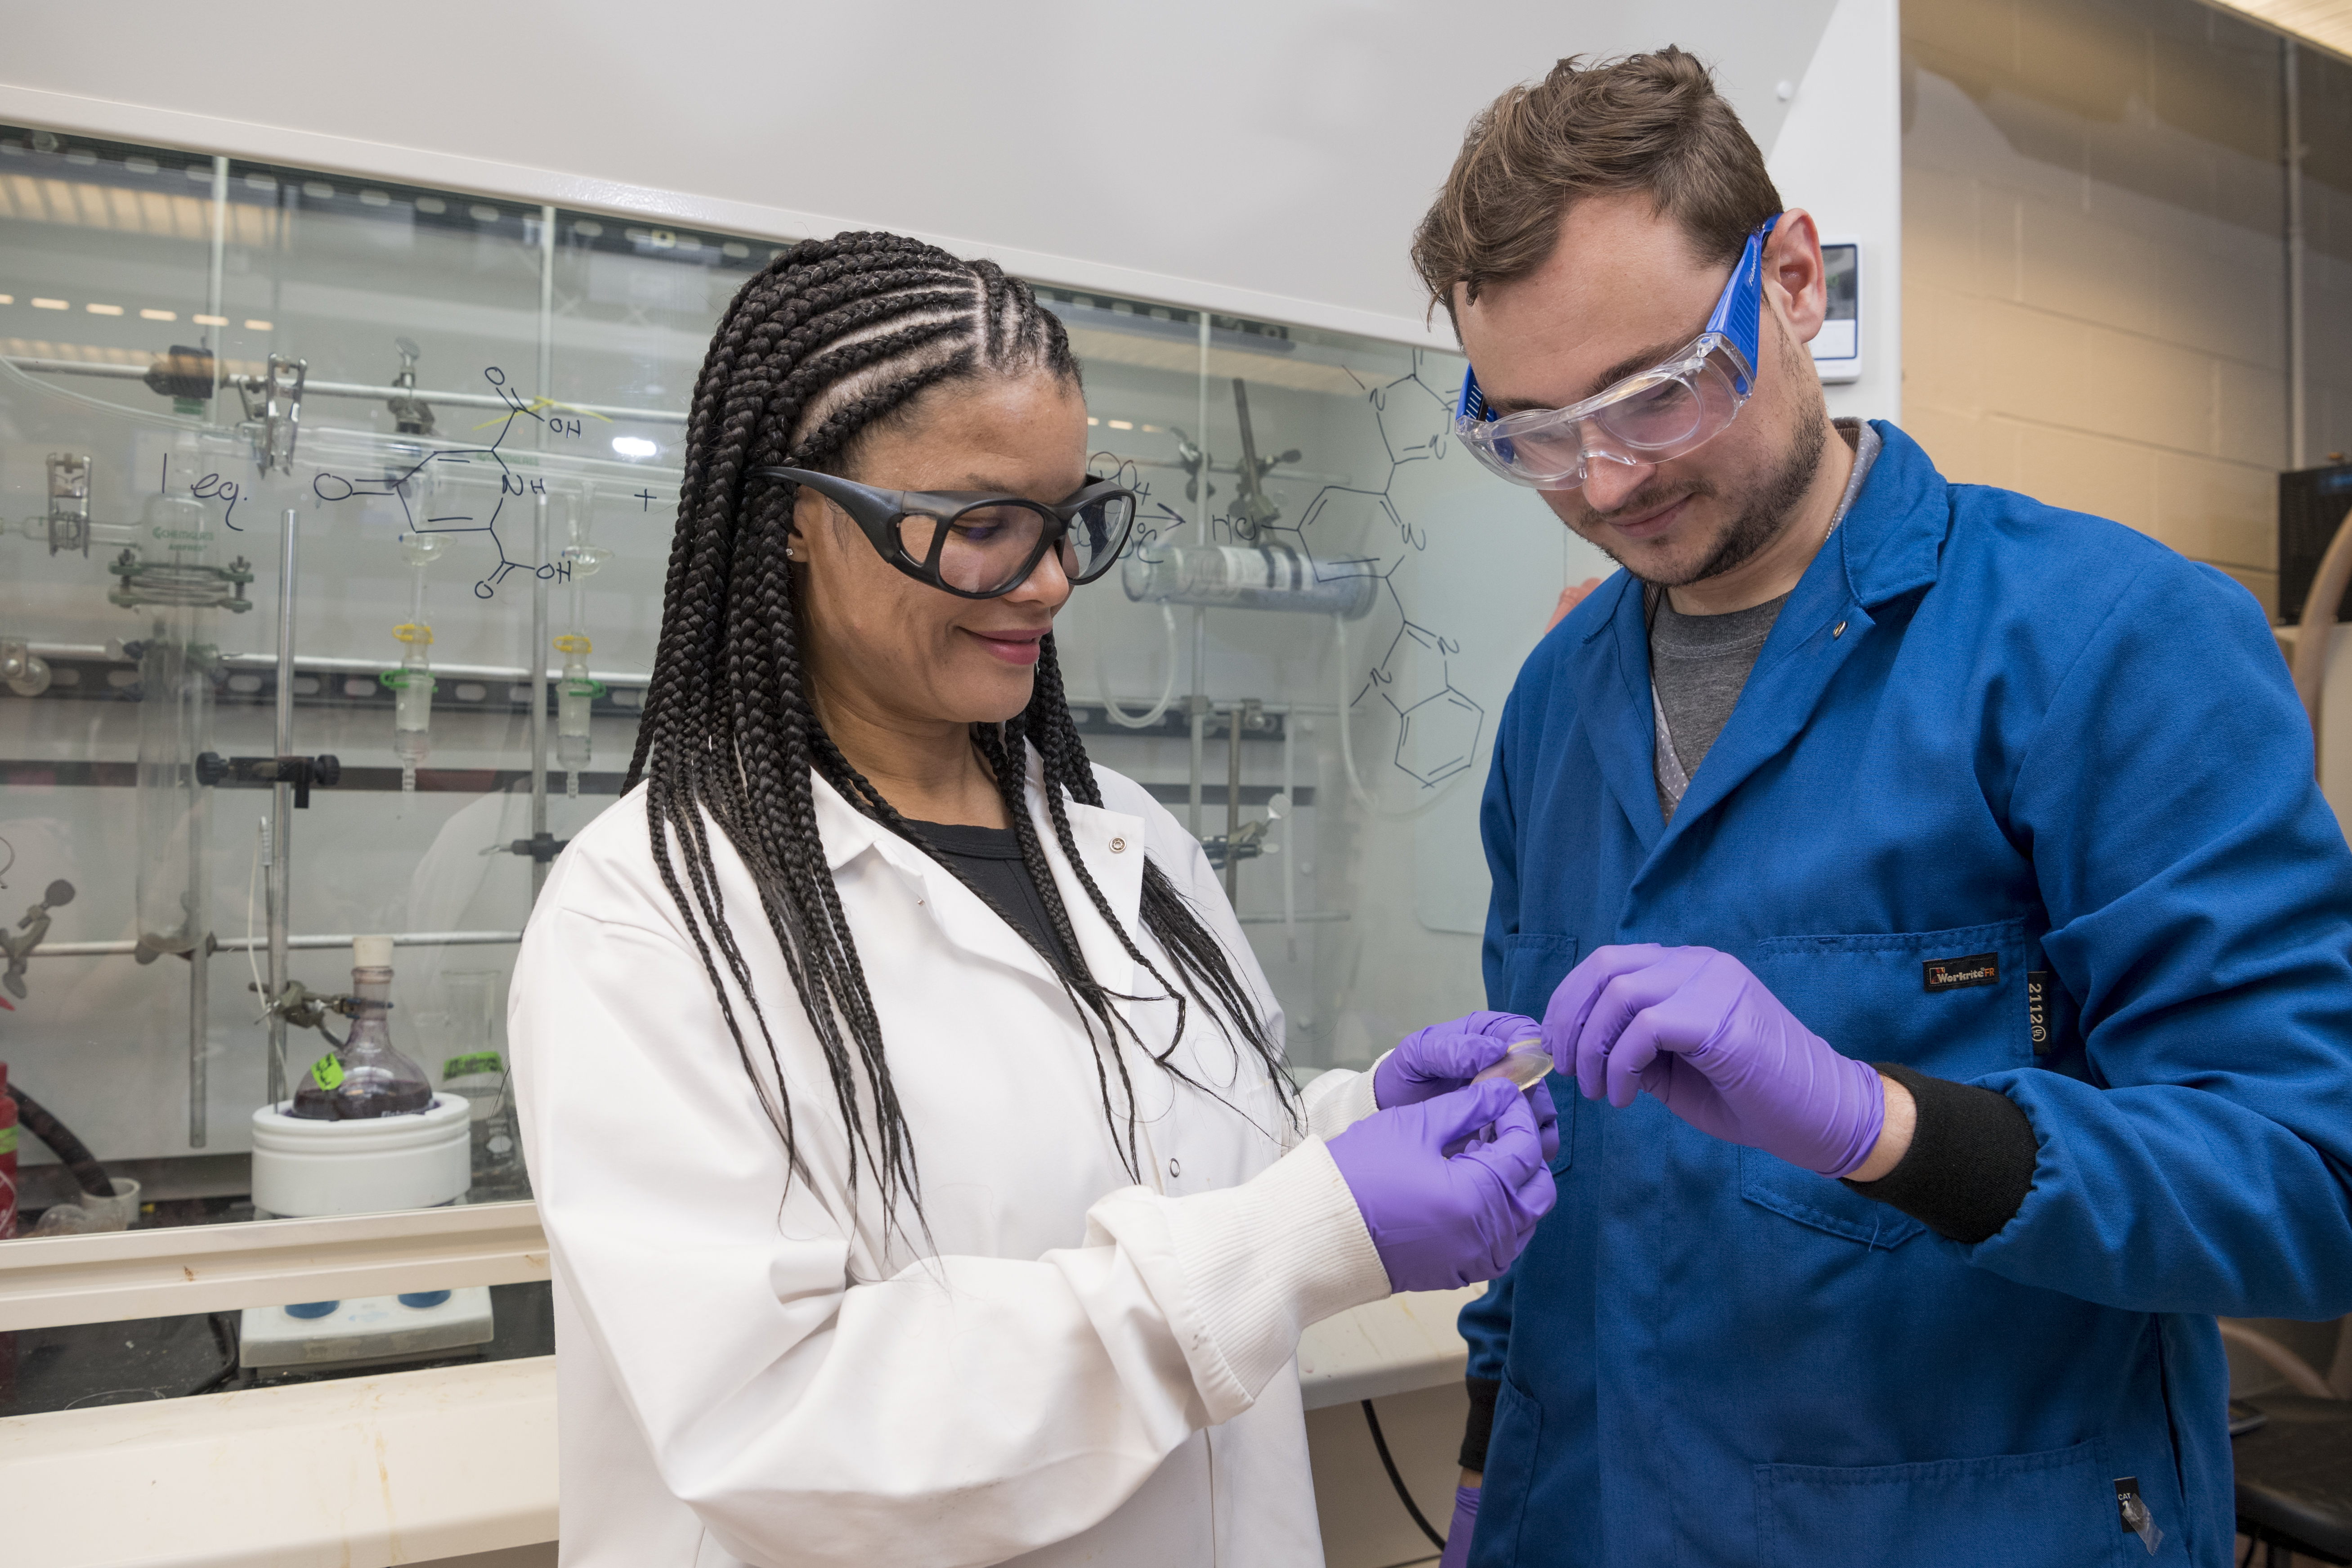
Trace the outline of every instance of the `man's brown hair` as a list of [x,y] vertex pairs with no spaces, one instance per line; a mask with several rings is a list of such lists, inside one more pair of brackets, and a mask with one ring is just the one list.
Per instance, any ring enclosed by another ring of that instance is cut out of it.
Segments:
[[1445,184],[1414,235],[1411,258],[1434,300],[1454,313],[1456,283],[1475,301],[1483,287],[1512,281],[1538,270],[1556,248],[1561,216],[1571,201],[1589,195],[1646,191],[1658,213],[1677,221],[1702,261],[1735,261],[1750,233],[1782,206],[1760,152],[1717,87],[1707,66],[1672,46],[1581,68],[1577,56],[1560,60],[1539,84],[1512,88],[1473,121]]

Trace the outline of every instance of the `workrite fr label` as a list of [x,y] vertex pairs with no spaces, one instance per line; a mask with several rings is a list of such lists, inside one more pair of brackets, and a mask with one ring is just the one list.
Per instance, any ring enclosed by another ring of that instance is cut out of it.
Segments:
[[1934,993],[1966,987],[1996,984],[1999,979],[1998,956],[1994,952],[1962,957],[1927,961],[1923,965],[1925,991]]

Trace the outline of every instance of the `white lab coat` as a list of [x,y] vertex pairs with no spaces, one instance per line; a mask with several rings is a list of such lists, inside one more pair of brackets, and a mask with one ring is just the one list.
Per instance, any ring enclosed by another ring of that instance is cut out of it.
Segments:
[[[1202,1089],[1181,1086],[1122,1038],[1137,1099],[1139,1183],[1123,1168],[1103,1110],[1097,1061],[1059,985],[1028,944],[950,874],[815,783],[817,821],[873,998],[919,1169],[923,1215],[887,1237],[870,1167],[850,1191],[847,1137],[816,1045],[741,862],[712,829],[718,880],[781,1061],[805,1173],[789,1184],[782,1148],[730,1040],[688,931],[653,862],[640,790],[582,832],[553,868],[530,923],[512,984],[509,1029],[527,1154],[551,1249],[559,1350],[562,1560],[567,1568],[760,1565],[1313,1565],[1322,1559],[1293,1355],[1304,1325],[1390,1291],[1361,1217],[1320,1139],[1372,1110],[1369,1075],[1328,1073],[1309,1086],[1307,1132],[1293,1129],[1255,1056],[1193,1022],[1173,1058]],[[1136,921],[1147,854],[1188,896],[1280,1036],[1281,1014],[1199,846],[1134,782],[1098,768],[1106,807],[1068,806],[1079,853],[1124,926],[1172,973]],[[1149,996],[1154,987],[1087,898],[1046,825],[1034,753],[1028,797],[1086,963],[1109,989]],[[1139,1001],[1123,1009],[1155,1051],[1173,1035],[1173,1005]],[[775,1082],[749,1005],[730,985],[757,1071]]]

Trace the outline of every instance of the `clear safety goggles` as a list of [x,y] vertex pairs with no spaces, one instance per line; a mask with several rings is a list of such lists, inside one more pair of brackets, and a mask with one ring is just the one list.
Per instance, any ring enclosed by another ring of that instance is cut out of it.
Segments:
[[1753,391],[1760,322],[1762,248],[1780,216],[1777,213],[1751,234],[1701,333],[1670,360],[1617,382],[1591,397],[1562,408],[1527,410],[1499,416],[1487,406],[1473,370],[1465,374],[1455,426],[1458,437],[1482,464],[1513,483],[1547,491],[1580,489],[1592,460],[1634,465],[1659,463],[1691,452],[1729,426]]
[[1109,569],[1123,549],[1137,510],[1137,494],[1114,480],[1089,476],[1087,484],[1063,502],[1048,505],[1018,496],[972,492],[923,492],[886,490],[799,468],[761,468],[753,473],[805,486],[835,503],[864,533],[887,563],[908,575],[958,596],[982,600],[1010,593],[1026,580],[1049,550],[1055,552],[1059,566],[1073,586],[1091,583]]

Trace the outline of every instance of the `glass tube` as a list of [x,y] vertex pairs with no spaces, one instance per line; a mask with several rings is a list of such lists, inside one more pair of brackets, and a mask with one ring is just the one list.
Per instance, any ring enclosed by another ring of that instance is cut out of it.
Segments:
[[205,908],[211,793],[199,777],[197,758],[209,749],[214,681],[220,668],[213,604],[221,585],[210,574],[214,533],[202,506],[190,498],[149,496],[136,538],[137,571],[125,578],[121,591],[148,617],[147,634],[139,651],[141,703],[136,784],[139,843],[134,887],[138,939],[142,955],[197,952],[209,935]]
[[446,535],[411,532],[401,536],[400,544],[414,574],[410,619],[394,629],[394,638],[404,646],[400,669],[386,674],[386,682],[395,688],[395,728],[394,749],[402,767],[402,791],[415,792],[416,769],[430,753],[430,714],[436,682],[430,669],[430,647],[436,638],[425,615],[426,568],[448,543]]
[[1344,575],[1318,580],[1314,563],[1288,544],[1254,546],[1171,546],[1131,555],[1122,567],[1122,585],[1129,600],[1205,606],[1317,612],[1355,618],[1370,611],[1378,591],[1378,579],[1365,575]]

